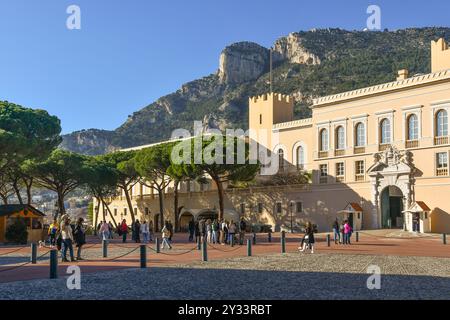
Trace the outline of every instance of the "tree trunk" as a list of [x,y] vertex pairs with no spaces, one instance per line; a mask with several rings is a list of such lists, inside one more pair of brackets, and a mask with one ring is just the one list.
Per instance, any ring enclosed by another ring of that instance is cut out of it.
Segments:
[[61,217],[66,214],[64,203],[64,196],[62,192],[60,191],[57,192],[58,200],[58,206],[60,217]]
[[219,200],[219,212],[218,219],[221,220],[224,218],[224,192],[222,183],[218,177],[212,179],[215,181],[217,188]]
[[179,230],[179,211],[178,206],[179,196],[178,192],[179,180],[175,180],[174,183],[174,215],[175,219],[174,223],[175,231],[178,232]]
[[0,198],[1,197],[4,204],[4,205],[8,205],[8,200],[7,196],[6,196],[2,194],[1,196],[0,194]]
[[12,184],[14,190],[18,199],[18,200],[21,205],[25,204],[23,202],[23,200],[20,193],[20,188],[18,186],[17,181],[14,181]]
[[130,210],[130,213],[132,220],[133,225],[135,223],[135,219],[134,212],[130,196],[128,190],[128,188],[123,188],[125,195],[129,210]]
[[27,179],[28,178],[24,178],[22,179],[26,187],[27,199],[27,204],[30,205],[31,205],[32,199],[31,191],[33,183],[33,178],[29,178],[28,182]]
[[160,226],[159,230],[162,230],[163,227],[165,222],[164,219],[164,193],[162,189],[160,188],[157,189],[157,190],[159,198],[160,217]]
[[97,235],[98,216],[99,214],[100,201],[97,197],[96,199],[98,204],[97,207],[94,207],[95,212],[94,227],[93,225],[94,231],[94,235]]
[[101,200],[105,209],[105,206],[107,210],[110,215],[116,229],[118,228],[117,222],[116,222],[110,209],[108,205],[104,199],[102,197]]

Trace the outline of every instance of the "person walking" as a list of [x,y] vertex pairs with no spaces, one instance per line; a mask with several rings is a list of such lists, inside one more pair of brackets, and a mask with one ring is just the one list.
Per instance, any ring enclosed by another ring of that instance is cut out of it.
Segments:
[[56,244],[56,236],[58,232],[59,228],[59,223],[58,225],[57,219],[54,219],[52,224],[50,224],[48,231],[48,235],[50,239],[50,247],[54,247]]
[[144,244],[149,242],[149,230],[147,222],[144,220],[140,227],[140,232],[142,235]]
[[224,245],[228,243],[228,224],[226,220],[223,220],[221,227],[221,228],[223,235],[223,239],[221,240],[221,244]]
[[193,242],[195,230],[195,222],[193,218],[189,221],[188,227],[189,235],[189,242]]
[[73,237],[72,227],[70,224],[70,218],[66,217],[61,227],[62,250],[62,262],[68,262],[67,257],[67,250],[69,249],[71,261],[74,262],[73,242],[74,238]]
[[228,228],[228,233],[229,241],[228,239],[229,244],[234,244],[234,239],[237,229],[236,224],[235,224],[232,219],[231,221]]
[[344,225],[345,227],[345,221],[342,221],[340,225],[340,231],[341,237],[340,242],[341,244],[345,244],[344,242],[345,238],[345,234],[344,229],[345,231]]
[[139,220],[136,220],[136,221],[134,225],[134,238],[136,243],[140,243],[141,242],[140,239],[141,224],[140,224]]
[[108,240],[109,238],[109,225],[105,222],[107,221],[103,221],[100,228],[99,232],[101,237],[102,237],[102,240]]
[[153,223],[151,220],[149,223],[149,242],[152,242],[153,241],[152,236],[153,238]]
[[172,240],[172,239],[174,232],[174,228],[170,220],[169,219],[167,226],[170,233],[169,237],[168,239],[170,243]]
[[241,246],[242,244],[243,246],[245,237],[246,229],[247,225],[245,220],[244,217],[241,217],[240,223],[239,226],[239,242]]
[[217,219],[216,221],[215,219],[212,223],[211,227],[212,231],[212,242],[215,244],[219,243],[218,242],[218,233],[219,227]]
[[84,219],[80,217],[77,222],[75,227],[74,234],[74,239],[76,244],[77,250],[77,261],[84,260],[81,256],[82,248],[86,241],[85,233],[86,231],[83,225]]
[[205,239],[206,241],[206,234],[205,219],[202,218],[199,222],[199,231],[202,243]]
[[166,244],[170,250],[172,247],[169,241],[170,233],[169,229],[166,222],[161,231],[162,237],[162,249],[166,248],[165,247]]
[[333,223],[332,227],[334,235],[334,240],[335,244],[337,244],[341,242],[340,231],[340,226],[338,220],[338,218],[336,218],[336,219]]
[[109,239],[113,239],[114,229],[114,228],[111,222],[108,223],[109,231]]
[[212,242],[212,224],[210,219],[209,218],[206,222],[206,230],[207,238],[207,242],[210,243]]
[[201,235],[199,227],[199,221],[196,221],[195,224],[195,240],[197,244],[200,240],[201,242]]
[[350,239],[352,231],[352,229],[348,221],[349,220],[345,220],[344,227],[344,244],[349,245],[351,244]]
[[124,218],[120,226],[122,237],[122,242],[125,243],[126,243],[127,239],[128,229],[128,225],[127,227],[126,221]]

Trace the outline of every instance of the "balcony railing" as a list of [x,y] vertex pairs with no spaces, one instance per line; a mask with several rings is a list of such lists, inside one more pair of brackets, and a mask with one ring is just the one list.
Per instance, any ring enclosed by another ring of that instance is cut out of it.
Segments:
[[407,149],[411,148],[415,148],[419,147],[419,140],[407,140],[405,143],[405,148]]
[[325,184],[328,183],[328,176],[321,176],[319,180],[320,185],[321,184]]
[[328,151],[319,151],[318,156],[320,158],[327,158],[328,156]]
[[436,171],[436,176],[448,176],[448,168],[446,167],[444,168],[437,168]]
[[447,136],[438,136],[440,137],[435,137],[434,140],[434,144],[437,145],[441,145],[448,144],[449,142],[449,137]]
[[380,144],[379,147],[379,151],[385,151],[390,145],[391,144],[386,144],[387,143],[383,144]]
[[355,177],[355,181],[357,182],[361,182],[365,180],[365,175],[363,174],[356,174]]
[[334,153],[335,156],[344,156],[345,154],[345,150],[343,149],[336,149]]
[[345,178],[344,176],[336,176],[336,182],[344,182]]
[[360,147],[355,147],[354,150],[354,154],[360,154],[365,153],[365,146],[358,146]]

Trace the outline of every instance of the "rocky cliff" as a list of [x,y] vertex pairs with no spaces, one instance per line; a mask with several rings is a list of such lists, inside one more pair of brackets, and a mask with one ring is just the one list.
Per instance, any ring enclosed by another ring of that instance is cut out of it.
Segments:
[[[450,28],[415,28],[403,30],[377,32],[348,31],[339,29],[322,29],[292,33],[277,40],[273,46],[273,56],[274,64],[273,81],[274,91],[295,96],[295,118],[310,116],[309,106],[313,98],[394,80],[398,69],[409,68],[410,74],[430,72],[430,41],[442,36],[450,41]],[[163,97],[131,115],[120,127],[113,131],[91,129],[73,133],[65,136],[61,147],[74,151],[89,154],[98,154],[121,148],[147,144],[168,139],[175,128],[192,129],[194,120],[200,121],[206,118],[214,118],[217,125],[222,129],[226,127],[247,129],[248,119],[248,97],[269,91],[269,49],[252,42],[239,42],[226,47],[220,55],[218,71],[201,79],[184,84],[178,91]]]

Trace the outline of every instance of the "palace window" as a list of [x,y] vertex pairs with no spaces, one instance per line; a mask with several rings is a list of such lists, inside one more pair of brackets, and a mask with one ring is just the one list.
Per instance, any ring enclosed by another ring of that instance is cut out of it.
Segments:
[[328,181],[328,165],[326,164],[322,164],[319,166],[320,172],[320,183],[327,183]]
[[302,213],[303,211],[303,203],[301,202],[296,202],[296,212],[298,213]]
[[418,140],[418,119],[416,115],[415,114],[411,114],[408,118],[407,122],[408,128],[407,132],[408,136],[407,135],[407,140],[411,141],[412,140]]
[[241,203],[240,206],[240,212],[242,215],[245,214],[245,203]]
[[339,126],[336,130],[336,150],[341,150],[345,149],[345,132],[343,127],[341,126]]
[[134,208],[134,214],[136,217],[138,213],[138,209],[136,208]]
[[279,149],[278,152],[279,171],[284,171],[284,153],[283,149]]
[[260,119],[259,117],[260,125],[262,125],[262,114],[260,114]]
[[149,214],[149,208],[147,207],[146,206],[144,210],[146,211],[144,211],[146,216],[150,215]]
[[356,125],[355,130],[355,146],[357,147],[361,147],[365,146],[365,128],[363,123],[360,122]]
[[114,216],[117,216],[118,212],[117,208],[114,208]]
[[322,129],[320,132],[320,151],[328,151],[328,133],[327,129]]
[[127,208],[124,208],[124,216],[127,216]]
[[282,213],[282,204],[281,202],[277,202],[276,205],[276,212],[280,214]]
[[436,115],[436,136],[439,137],[447,136],[448,134],[448,116],[446,111],[444,110],[440,110]]
[[263,211],[263,204],[262,203],[258,203],[257,205],[258,213],[260,213],[260,215]]
[[305,157],[304,148],[301,146],[299,146],[296,151],[297,155],[297,167],[299,170],[303,170],[304,169],[305,161]]
[[338,162],[340,163],[336,163],[336,181],[340,182],[344,180],[345,174],[345,167],[343,162]]
[[391,143],[391,128],[389,119],[383,119],[380,124],[380,136],[381,144],[387,144]]
[[441,153],[437,153],[436,156],[436,176],[447,176],[448,174],[448,154],[447,152],[443,152]]
[[360,181],[364,181],[365,173],[365,168],[364,161],[356,161],[355,164],[355,181],[359,182]]

